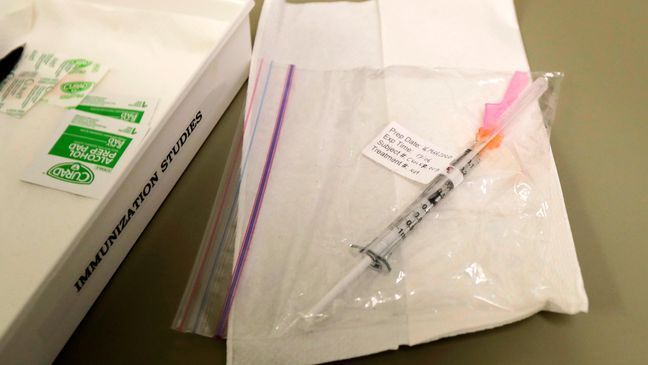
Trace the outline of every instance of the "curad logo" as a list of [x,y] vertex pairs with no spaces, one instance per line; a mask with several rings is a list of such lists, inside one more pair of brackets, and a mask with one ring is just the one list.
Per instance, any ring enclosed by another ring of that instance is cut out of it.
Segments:
[[47,175],[55,179],[76,184],[84,184],[86,185],[91,184],[94,179],[94,174],[87,166],[74,162],[68,162],[62,163],[53,166],[47,171]]

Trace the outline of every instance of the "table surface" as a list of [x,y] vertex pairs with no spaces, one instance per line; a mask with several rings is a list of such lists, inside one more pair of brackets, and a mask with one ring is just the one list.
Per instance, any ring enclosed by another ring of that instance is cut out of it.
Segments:
[[[565,73],[557,121],[552,130],[552,144],[583,275],[590,301],[590,313],[573,316],[542,313],[512,325],[347,361],[356,364],[382,363],[418,364],[427,360],[437,363],[470,364],[511,363],[544,364],[554,362],[573,364],[648,363],[648,268],[648,242],[643,225],[648,223],[648,196],[643,186],[648,180],[646,140],[648,136],[648,108],[641,105],[648,94],[648,67],[645,63],[648,53],[648,2],[642,0],[604,1],[544,1],[516,0],[517,12],[531,67],[535,70],[559,70]],[[175,332],[170,327],[189,275],[217,189],[233,133],[244,103],[243,88],[123,263],[58,357],[58,364],[219,364],[225,362],[225,343],[220,340]],[[258,3],[252,14],[252,23],[256,24],[260,11]],[[188,211],[194,212],[189,216],[179,214]]]

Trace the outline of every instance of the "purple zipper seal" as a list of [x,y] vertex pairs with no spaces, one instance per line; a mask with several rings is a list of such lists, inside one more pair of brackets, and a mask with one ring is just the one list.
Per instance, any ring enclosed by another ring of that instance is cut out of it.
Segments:
[[240,251],[228,290],[225,304],[221,314],[216,334],[219,337],[224,338],[224,332],[232,305],[251,243],[267,186],[277,148],[281,130],[286,112],[290,93],[295,66],[291,64],[288,69],[282,99],[276,120],[271,142],[268,151],[263,171],[246,230],[241,247]]

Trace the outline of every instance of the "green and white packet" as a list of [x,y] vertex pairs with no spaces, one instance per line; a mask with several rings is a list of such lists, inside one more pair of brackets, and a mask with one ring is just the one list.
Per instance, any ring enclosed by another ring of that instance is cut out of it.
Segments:
[[105,65],[82,58],[77,58],[66,61],[72,63],[76,66],[66,75],[59,82],[43,99],[50,104],[68,108],[76,107],[87,95],[91,93],[97,83],[105,76],[109,69]]
[[158,100],[153,98],[132,97],[120,95],[106,94],[92,94],[85,97],[74,109],[94,114],[101,115],[144,126],[149,126],[157,105]]
[[70,110],[65,115],[64,119],[47,145],[47,149],[40,153],[24,174],[22,180],[28,182],[88,197],[97,198],[103,197],[115,182],[130,160],[134,157],[147,128],[140,128],[136,125],[100,115],[96,115],[75,110]]
[[71,60],[66,57],[52,53],[45,52],[27,47],[24,52],[20,61],[16,67],[0,85],[0,111],[19,118],[26,114],[32,106],[36,103],[46,94],[60,82],[70,71],[76,67],[75,60]]

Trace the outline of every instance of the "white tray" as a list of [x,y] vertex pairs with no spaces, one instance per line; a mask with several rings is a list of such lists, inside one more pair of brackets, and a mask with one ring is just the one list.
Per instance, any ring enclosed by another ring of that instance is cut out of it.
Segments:
[[[178,16],[196,20],[196,29],[204,32],[203,22],[213,21],[222,25],[212,43],[205,43],[209,37],[187,38],[186,63],[173,52],[173,47],[184,47],[182,42],[175,44],[143,44],[170,57],[155,60],[167,65],[161,68],[168,71],[154,75],[146,70],[146,62],[134,65],[128,62],[127,48],[115,47],[116,38],[97,39],[78,29],[52,29],[51,46],[69,51],[72,46],[83,46],[88,56],[106,60],[113,68],[97,87],[98,91],[157,97],[161,99],[149,132],[138,154],[104,199],[95,200],[22,182],[20,177],[60,119],[63,111],[43,103],[38,104],[20,121],[0,114],[0,164],[4,167],[0,177],[0,260],[0,364],[28,364],[51,363],[117,268],[247,78],[251,46],[248,14],[253,6],[252,0],[189,0],[178,2],[169,0],[107,1],[92,0],[78,6],[107,16],[118,24],[114,11],[129,10],[162,17]],[[165,172],[161,173],[161,163],[199,112],[202,118]],[[52,10],[40,2],[34,2],[34,31],[56,24],[42,24],[49,18],[41,12]],[[147,187],[148,195],[123,226],[135,200],[158,171],[154,187]],[[142,78],[126,78],[122,71],[129,67],[142,70]],[[135,24],[121,24],[137,32],[146,33]],[[159,36],[165,29],[150,29]],[[116,26],[103,35],[123,28]],[[69,27],[79,26],[77,21],[70,22]],[[72,19],[76,15],[72,12],[64,15]],[[173,32],[175,42],[181,34]]]

